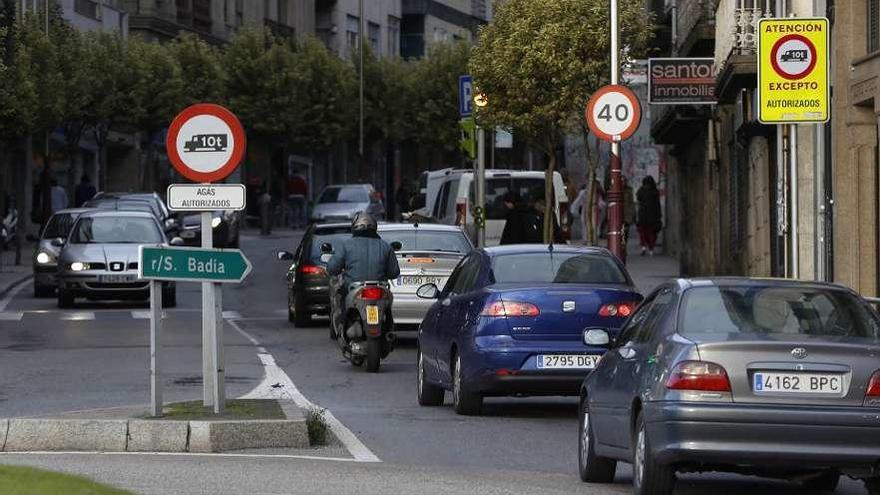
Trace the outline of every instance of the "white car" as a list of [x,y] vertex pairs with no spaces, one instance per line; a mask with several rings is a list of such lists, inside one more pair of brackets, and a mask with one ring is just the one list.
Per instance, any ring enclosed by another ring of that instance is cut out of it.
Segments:
[[[427,178],[425,214],[442,224],[462,226],[473,239],[475,231],[473,208],[475,202],[473,172],[469,170],[459,170],[448,169],[430,173]],[[506,220],[507,211],[504,206],[503,199],[509,193],[516,194],[522,201],[529,201],[544,195],[545,175],[543,171],[521,171],[492,169],[485,171],[486,211],[486,245],[490,246],[499,244]],[[562,177],[558,172],[554,172],[553,180],[554,200],[553,206],[564,236],[568,235],[569,227],[567,223],[569,206]]]

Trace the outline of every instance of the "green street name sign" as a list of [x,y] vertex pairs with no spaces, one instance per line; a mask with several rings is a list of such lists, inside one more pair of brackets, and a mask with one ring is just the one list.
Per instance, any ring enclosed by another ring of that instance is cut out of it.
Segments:
[[141,246],[139,250],[139,265],[138,274],[139,278],[147,280],[188,281],[196,282],[200,281],[222,283],[241,283],[251,270],[252,265],[239,250],[231,250],[188,248],[161,246]]

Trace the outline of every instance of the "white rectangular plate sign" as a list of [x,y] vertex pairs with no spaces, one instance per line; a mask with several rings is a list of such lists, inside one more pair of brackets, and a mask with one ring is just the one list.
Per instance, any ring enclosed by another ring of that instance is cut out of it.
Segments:
[[244,210],[246,205],[246,187],[241,184],[173,184],[168,187],[167,194],[168,208],[174,211],[191,211]]

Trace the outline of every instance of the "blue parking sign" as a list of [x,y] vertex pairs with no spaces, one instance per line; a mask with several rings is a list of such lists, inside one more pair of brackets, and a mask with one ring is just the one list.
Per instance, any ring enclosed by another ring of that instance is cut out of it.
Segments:
[[468,117],[472,115],[473,111],[473,92],[472,75],[461,75],[459,79],[459,89],[460,111],[461,117]]

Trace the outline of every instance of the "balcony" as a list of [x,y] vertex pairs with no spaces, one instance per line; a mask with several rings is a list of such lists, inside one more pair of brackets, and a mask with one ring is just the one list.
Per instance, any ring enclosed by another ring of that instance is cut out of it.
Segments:
[[708,56],[712,54],[715,40],[715,22],[716,0],[679,0],[677,7],[678,11],[677,20],[677,40],[676,53],[681,56]]
[[[716,82],[716,94],[720,104],[733,104],[741,88],[754,88],[757,84],[757,60],[758,22],[763,18],[772,16],[772,12],[757,8],[738,8],[724,9],[732,0],[721,0],[716,15],[717,22],[716,27],[717,38],[715,52]],[[732,16],[725,11],[732,12]]]

